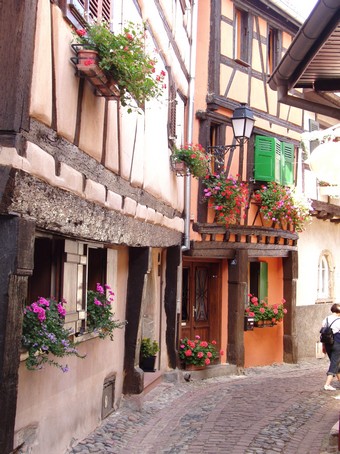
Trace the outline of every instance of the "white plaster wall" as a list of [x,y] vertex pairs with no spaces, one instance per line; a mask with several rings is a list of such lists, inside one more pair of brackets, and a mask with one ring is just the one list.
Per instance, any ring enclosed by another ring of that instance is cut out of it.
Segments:
[[119,171],[119,156],[118,152],[119,148],[119,142],[118,111],[118,103],[114,101],[108,103],[108,120],[107,133],[105,161],[105,166],[117,174]]
[[[169,159],[171,152],[168,148],[167,134],[168,92],[166,88],[160,98],[146,103],[145,114],[129,113],[122,107],[117,114],[117,101],[109,101],[105,161],[108,168],[118,173],[135,187],[143,187],[154,196],[180,211],[184,208],[183,179],[177,178],[170,168]],[[51,22],[53,22],[54,56],[55,60],[57,116],[56,121],[58,133],[73,143],[75,133],[79,78],[75,76],[75,69],[69,59],[73,55],[70,45],[73,39],[71,29],[62,16],[61,10],[52,4],[52,20],[50,5],[40,0],[34,62],[34,71],[31,101],[31,115],[50,126],[52,118],[52,80],[51,69],[52,65],[51,46]],[[103,145],[103,129],[105,109],[105,100],[95,96],[89,83],[85,82],[82,109],[79,147],[98,161],[102,161]],[[151,2],[141,2],[142,20],[149,19],[156,42],[152,43],[151,34],[149,38],[149,47],[161,46],[155,72],[165,71],[165,64],[172,65],[172,74],[182,94],[187,95],[188,82],[178,62],[159,17],[158,11]],[[179,10],[172,8],[168,12],[173,34],[177,40],[181,55],[185,57],[185,63],[189,65],[189,44],[188,37],[184,38],[184,21],[179,21]],[[115,26],[119,30],[128,19],[140,23],[141,19],[132,0],[114,6],[121,12],[120,19]],[[185,110],[180,107],[177,114],[179,135],[184,139],[182,132],[184,121]],[[168,88],[167,76],[164,82]]]
[[317,299],[318,267],[319,258],[322,251],[326,250],[331,252],[335,269],[334,270],[334,296],[336,301],[340,301],[340,225],[327,221],[323,221],[313,218],[311,224],[307,226],[307,230],[299,234],[298,247],[298,258],[299,262],[298,269],[297,296],[297,306],[314,305]]
[[[20,365],[15,433],[15,446],[19,445],[23,432],[27,426],[37,426],[32,438],[32,453],[37,454],[59,454],[65,452],[69,446],[70,440],[79,441],[96,428],[101,420],[102,391],[105,378],[113,373],[117,373],[115,388],[115,406],[117,407],[121,398],[123,381],[124,339],[124,328],[115,330],[114,341],[93,338],[79,344],[79,353],[87,355],[85,359],[80,359],[70,356],[64,362],[69,365],[69,372],[65,373],[51,366],[46,366],[42,371],[28,371],[22,361]],[[111,277],[108,281],[115,293],[115,302],[113,306],[117,320],[125,320],[125,306],[127,286],[126,278],[128,270],[128,253],[127,248],[120,248],[118,252],[109,255],[112,262],[108,268],[115,268],[115,274],[111,272]]]
[[52,77],[51,68],[52,64],[51,43],[51,38],[50,3],[45,1],[38,1],[36,32],[34,50],[34,60],[31,91],[30,110],[30,115],[36,118],[47,125],[51,125],[52,115]]
[[53,7],[53,24],[54,56],[54,60],[56,75],[56,100],[57,122],[57,132],[71,142],[74,140],[77,115],[77,101],[79,82],[79,78],[75,76],[75,68],[69,59],[75,55],[71,50],[70,44],[73,40],[73,36],[70,28],[63,19],[60,8]]

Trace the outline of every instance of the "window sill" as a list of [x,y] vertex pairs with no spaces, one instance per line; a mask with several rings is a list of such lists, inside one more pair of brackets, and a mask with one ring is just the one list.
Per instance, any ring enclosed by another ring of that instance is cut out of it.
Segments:
[[320,298],[315,301],[315,304],[320,304],[318,305],[325,304],[333,304],[334,302],[334,298]]
[[238,64],[245,67],[250,67],[250,64],[242,60],[235,58],[234,61]]

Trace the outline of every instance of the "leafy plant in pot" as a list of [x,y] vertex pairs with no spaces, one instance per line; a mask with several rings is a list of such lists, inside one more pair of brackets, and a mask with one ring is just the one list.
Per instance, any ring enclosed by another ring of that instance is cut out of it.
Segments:
[[159,345],[157,341],[150,338],[143,338],[141,342],[140,355],[140,366],[143,371],[150,372],[155,372],[155,365],[156,355],[159,350]]
[[[146,49],[146,35],[145,24],[136,24],[132,22],[125,23],[122,33],[112,33],[110,29],[110,24],[103,21],[85,25],[85,29],[80,29],[75,31],[74,36],[76,42],[74,45],[77,50],[82,49],[95,51],[98,55],[98,66],[108,78],[116,81],[118,88],[118,95],[123,106],[128,106],[128,113],[135,109],[135,104],[132,99],[133,97],[139,108],[143,108],[145,102],[162,95],[166,85],[164,81],[166,74],[163,69],[156,75],[156,67],[157,59],[154,55],[149,55]],[[97,63],[97,58],[90,57],[83,60],[83,65],[90,66]]]

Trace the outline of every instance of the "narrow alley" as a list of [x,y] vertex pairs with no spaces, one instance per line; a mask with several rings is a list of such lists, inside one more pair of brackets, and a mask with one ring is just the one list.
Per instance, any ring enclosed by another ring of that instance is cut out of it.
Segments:
[[161,383],[144,396],[135,396],[125,397],[119,410],[109,416],[90,436],[73,447],[68,453],[73,454],[102,453],[151,454],[198,453],[213,454],[222,453],[239,454],[283,453],[288,454],[317,454],[336,451],[328,447],[330,431],[339,418],[340,401],[334,398],[340,395],[340,384],[334,384],[339,390],[334,392],[323,391],[323,387],[328,360],[325,358],[305,361],[295,364],[276,365],[257,368],[246,369],[244,375],[234,375],[201,380],[193,380],[176,383]]

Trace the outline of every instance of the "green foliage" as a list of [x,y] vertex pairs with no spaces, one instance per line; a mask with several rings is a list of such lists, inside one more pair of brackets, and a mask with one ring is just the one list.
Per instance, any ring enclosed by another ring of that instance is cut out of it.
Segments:
[[[216,341],[209,342],[201,340],[199,336],[195,336],[195,340],[191,340],[186,338],[180,340],[179,357],[185,364],[190,364],[200,366],[208,365],[218,357],[218,353],[216,349]],[[220,349],[220,355],[223,355],[223,351]]]
[[159,345],[157,341],[155,340],[152,341],[150,338],[143,338],[141,342],[140,354],[142,358],[147,358],[151,356],[155,356],[156,354],[159,350]]
[[[114,319],[114,315],[112,312],[112,304],[114,300],[114,294],[109,285],[105,284],[104,286],[97,282],[96,291],[89,290],[87,293],[87,329],[89,333],[93,332],[98,333],[100,338],[103,339],[109,336],[111,341],[113,340],[114,330],[125,326],[126,322],[121,322]],[[105,295],[107,291],[108,297]]]
[[210,160],[209,156],[205,152],[204,148],[199,144],[194,145],[192,144],[188,144],[180,147],[179,148],[175,147],[173,148],[172,157],[174,161],[181,161],[185,163],[189,169],[190,173],[195,177],[199,178],[205,176],[209,170],[209,166]]
[[248,187],[247,183],[238,180],[232,177],[227,177],[225,173],[215,174],[207,174],[203,182],[205,187],[203,196],[209,200],[209,206],[215,210],[216,218],[217,222],[221,222],[227,225],[236,223],[240,220],[242,213],[242,209],[246,207],[248,202]]
[[64,305],[67,301],[57,302],[52,299],[47,299],[40,297],[37,301],[28,306],[24,310],[22,340],[22,347],[28,351],[28,357],[25,362],[27,369],[32,370],[42,369],[44,364],[53,365],[59,368],[64,372],[68,372],[68,366],[61,364],[51,356],[62,357],[74,355],[80,358],[85,358],[78,353],[74,343],[69,339],[70,331],[64,328],[65,310]]
[[75,36],[77,43],[84,45],[88,49],[93,49],[97,51],[99,55],[99,67],[110,74],[116,82],[120,91],[120,99],[123,106],[129,106],[128,112],[132,111],[131,97],[135,99],[139,107],[143,107],[144,102],[161,95],[166,85],[164,84],[165,72],[156,73],[155,67],[157,60],[146,53],[145,48],[145,30],[141,27],[129,21],[121,34],[113,34],[110,30],[109,26],[105,21],[86,26],[86,29],[77,30]]
[[260,205],[260,211],[265,219],[275,222],[280,222],[281,224],[288,223],[293,226],[294,231],[303,231],[306,223],[310,220],[310,214],[312,209],[311,202],[302,195],[290,188],[274,182],[271,182],[266,185],[262,185],[260,189],[256,191],[254,195],[255,199]]

